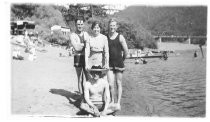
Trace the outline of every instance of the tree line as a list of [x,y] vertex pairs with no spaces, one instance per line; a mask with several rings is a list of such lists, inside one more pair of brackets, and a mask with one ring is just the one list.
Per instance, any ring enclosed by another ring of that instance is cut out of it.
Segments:
[[11,4],[11,21],[16,20],[30,20],[35,21],[36,25],[35,30],[39,32],[40,37],[49,42],[54,43],[64,44],[68,44],[69,38],[61,33],[59,32],[55,32],[54,35],[51,34],[50,29],[53,25],[57,25],[69,27],[73,31],[75,30],[74,21],[77,16],[84,16],[85,20],[86,30],[91,33],[90,27],[93,21],[98,20],[101,22],[103,27],[102,32],[103,34],[107,34],[108,24],[108,20],[113,17],[119,21],[119,25],[118,32],[122,33],[125,37],[129,48],[142,48],[146,47],[153,48],[157,48],[156,42],[153,37],[153,35],[206,35],[207,15],[207,8],[205,7],[156,7],[132,6],[125,9],[113,15],[106,14],[107,9],[103,9],[105,5],[81,4],[70,4],[67,8],[63,6],[50,4],[46,5],[34,4]]
[[[62,36],[60,32],[55,32],[54,36],[50,32],[50,27],[54,25],[57,25],[69,27],[73,32],[75,30],[74,21],[77,16],[84,16],[84,17],[86,21],[85,22],[87,26],[85,27],[88,32],[91,33],[90,27],[93,21],[98,20],[102,23],[103,27],[102,32],[103,34],[107,34],[108,29],[107,31],[108,26],[107,24],[109,19],[114,16],[106,14],[106,9],[102,8],[106,5],[81,4],[75,4],[77,5],[70,4],[68,8],[64,7],[65,6],[53,5],[49,5],[29,4],[12,4],[11,7],[11,20],[30,20],[35,21],[36,25],[36,26],[35,30],[39,33],[40,37],[49,42],[57,43],[62,44],[68,44],[69,39],[63,35]],[[125,19],[117,18],[121,21],[119,21],[119,26],[118,31],[124,35],[127,41],[129,49],[130,48],[136,48],[149,47],[156,48],[156,45],[149,31],[140,27],[137,28],[134,24],[129,21],[123,20]],[[139,28],[140,28],[141,32],[140,34],[139,32]]]

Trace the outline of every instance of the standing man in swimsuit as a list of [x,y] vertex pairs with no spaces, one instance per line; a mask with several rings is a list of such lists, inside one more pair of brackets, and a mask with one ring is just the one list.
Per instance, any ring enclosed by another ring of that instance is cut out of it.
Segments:
[[88,33],[83,30],[84,26],[84,18],[82,17],[78,17],[75,21],[76,31],[70,35],[70,39],[72,44],[75,51],[74,60],[74,66],[76,70],[78,81],[78,87],[80,94],[83,94],[84,75],[87,81],[87,73],[85,69],[85,44],[89,38],[89,37]]
[[123,71],[125,70],[124,63],[125,58],[127,57],[128,51],[127,45],[124,36],[116,32],[117,28],[117,21],[113,19],[111,19],[108,24],[109,29],[108,30],[108,36],[109,54],[109,66],[110,70],[108,72],[108,79],[110,87],[111,97],[111,104],[115,105],[114,97],[115,93],[114,86],[115,81],[117,84],[117,101],[116,106],[118,110],[121,110],[120,101],[121,101],[122,91],[122,79]]

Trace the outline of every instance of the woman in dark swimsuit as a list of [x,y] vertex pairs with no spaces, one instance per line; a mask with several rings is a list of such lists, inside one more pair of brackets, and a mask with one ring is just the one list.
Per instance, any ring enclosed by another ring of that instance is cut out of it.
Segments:
[[124,36],[116,32],[117,28],[117,22],[113,19],[112,18],[109,22],[108,26],[109,26],[108,38],[109,50],[109,67],[110,69],[108,73],[108,79],[110,87],[111,95],[111,100],[112,100],[111,104],[115,105],[114,100],[114,84],[116,81],[117,85],[117,101],[116,105],[119,111],[121,108],[120,104],[122,92],[122,76],[123,72],[125,69],[124,65],[124,61],[127,55],[128,51],[127,45]]

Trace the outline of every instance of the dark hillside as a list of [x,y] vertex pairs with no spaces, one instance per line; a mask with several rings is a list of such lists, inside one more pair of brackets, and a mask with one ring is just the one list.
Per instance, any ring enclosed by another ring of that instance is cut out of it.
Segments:
[[139,24],[146,28],[148,30],[152,32],[152,34],[157,35],[161,34],[166,35],[206,35],[207,31],[207,7],[205,6],[188,6],[170,7],[166,7],[156,6],[158,7],[150,6],[131,6],[126,9],[116,14],[115,16],[120,18],[124,18],[137,24]]

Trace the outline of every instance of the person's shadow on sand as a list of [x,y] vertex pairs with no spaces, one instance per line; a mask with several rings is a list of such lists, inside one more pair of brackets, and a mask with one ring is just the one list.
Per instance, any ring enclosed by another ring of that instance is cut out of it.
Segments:
[[69,103],[74,105],[75,107],[79,108],[80,110],[78,113],[75,114],[79,115],[86,115],[87,113],[81,110],[80,107],[80,104],[82,100],[83,96],[82,95],[78,95],[78,93],[74,93],[63,89],[50,89],[49,93],[50,91],[50,93],[60,95],[66,97],[69,101]]

